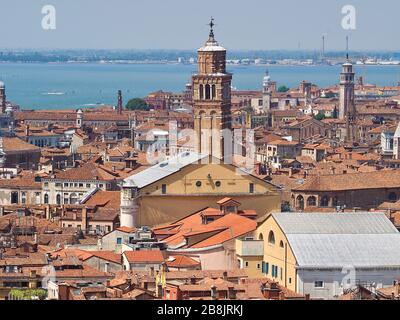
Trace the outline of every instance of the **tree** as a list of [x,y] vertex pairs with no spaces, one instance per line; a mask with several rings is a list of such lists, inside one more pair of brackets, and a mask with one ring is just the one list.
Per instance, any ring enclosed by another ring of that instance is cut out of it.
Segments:
[[289,91],[289,88],[287,86],[283,85],[282,85],[280,86],[279,86],[277,91],[280,92],[285,92]]
[[326,118],[324,114],[320,113],[318,113],[314,118],[317,120],[321,121],[322,120]]
[[126,107],[127,110],[144,110],[148,111],[150,108],[144,100],[140,98],[133,98],[127,102]]

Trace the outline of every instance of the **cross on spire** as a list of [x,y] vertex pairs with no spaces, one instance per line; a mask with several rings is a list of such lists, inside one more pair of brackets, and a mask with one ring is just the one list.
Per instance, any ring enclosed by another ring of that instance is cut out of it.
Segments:
[[214,22],[214,19],[211,15],[210,23],[208,24],[210,27],[210,32],[209,37],[210,39],[214,39],[213,27],[215,26]]

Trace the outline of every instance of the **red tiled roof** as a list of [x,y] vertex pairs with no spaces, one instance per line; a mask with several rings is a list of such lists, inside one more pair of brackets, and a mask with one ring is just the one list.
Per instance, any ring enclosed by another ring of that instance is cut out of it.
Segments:
[[161,251],[157,250],[139,250],[137,251],[126,251],[123,253],[130,264],[131,263],[160,263],[164,262],[164,259],[162,254]]

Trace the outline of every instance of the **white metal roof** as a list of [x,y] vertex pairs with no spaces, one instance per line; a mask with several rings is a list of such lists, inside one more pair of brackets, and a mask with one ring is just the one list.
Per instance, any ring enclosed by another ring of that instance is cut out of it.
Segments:
[[394,234],[289,234],[287,237],[297,261],[298,268],[319,268],[323,269],[332,268],[341,268],[351,266],[355,268],[370,268],[375,267],[379,268],[386,267],[395,267],[400,268],[400,233]]
[[273,216],[282,229],[287,234],[377,234],[398,233],[397,230],[384,213],[378,212],[374,213],[368,212],[346,213],[338,213],[274,213]]
[[355,268],[372,268],[395,267],[400,268],[400,233],[383,213],[375,213],[366,212],[362,213],[274,213],[273,216],[285,234],[296,258],[298,268],[317,268],[321,269],[334,268],[341,268],[351,266]]
[[207,157],[209,155],[193,152],[184,152],[177,155],[155,165],[147,169],[129,177],[124,180],[124,186],[135,186],[139,188],[142,188],[176,172],[180,170],[184,167]]

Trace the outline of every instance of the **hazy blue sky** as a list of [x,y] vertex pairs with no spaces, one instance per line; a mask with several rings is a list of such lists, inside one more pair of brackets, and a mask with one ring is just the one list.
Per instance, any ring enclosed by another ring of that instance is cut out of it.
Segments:
[[[178,49],[193,49],[201,46],[207,37],[208,31],[207,23],[211,14],[216,18],[215,34],[220,43],[229,49],[298,49],[299,45],[301,49],[320,49],[322,33],[327,35],[327,50],[341,50],[345,48],[345,36],[349,33],[351,40],[350,49],[400,50],[399,16],[400,8],[400,0],[225,0],[84,0],[0,0],[0,48],[86,48],[157,49],[161,48]],[[52,31],[44,31],[41,26],[41,7],[47,4],[53,4],[57,10],[57,29]],[[341,8],[348,4],[354,5],[357,11],[357,30],[348,32],[342,29],[341,24],[342,17]]]

